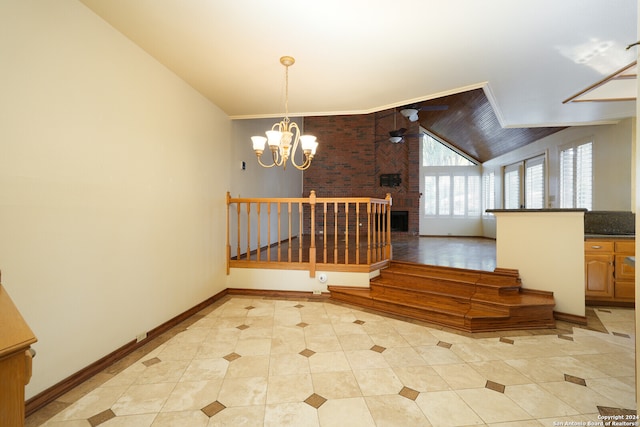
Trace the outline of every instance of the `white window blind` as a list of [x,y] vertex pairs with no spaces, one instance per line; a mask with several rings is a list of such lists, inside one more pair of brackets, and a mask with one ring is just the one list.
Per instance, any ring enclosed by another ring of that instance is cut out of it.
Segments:
[[483,176],[483,198],[484,202],[483,211],[485,211],[488,209],[495,209],[495,173],[491,172]]
[[517,209],[521,207],[520,196],[521,192],[520,187],[521,186],[520,179],[521,172],[520,174],[521,162],[516,164],[510,165],[505,167],[504,176],[504,205],[505,209]]
[[560,208],[581,208],[592,209],[593,179],[592,141],[589,142],[576,144],[561,150],[560,155]]
[[545,199],[544,162],[545,156],[540,156],[535,158],[525,161],[525,208],[530,209],[540,209],[544,208]]
[[471,167],[454,166],[456,167],[431,167],[429,172],[424,176],[424,214],[428,216],[455,216],[459,217],[480,216],[481,212],[481,193],[479,168],[475,166]]

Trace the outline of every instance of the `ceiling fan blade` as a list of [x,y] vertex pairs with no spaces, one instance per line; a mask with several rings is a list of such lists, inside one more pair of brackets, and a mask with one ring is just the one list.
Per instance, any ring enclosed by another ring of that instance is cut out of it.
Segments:
[[389,136],[392,137],[402,137],[407,130],[406,128],[401,128],[399,129],[393,130],[389,132]]
[[418,109],[421,111],[438,111],[447,110],[449,106],[445,105],[424,105],[426,106],[422,106]]

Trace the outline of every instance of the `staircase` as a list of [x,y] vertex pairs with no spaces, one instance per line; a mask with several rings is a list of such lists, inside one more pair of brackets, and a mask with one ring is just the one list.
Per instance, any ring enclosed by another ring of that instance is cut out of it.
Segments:
[[497,269],[491,272],[425,265],[396,261],[392,261],[388,268],[381,270],[380,275],[370,281],[370,288],[338,286],[328,286],[332,299],[388,313],[404,316],[470,332],[478,332],[555,327],[553,308],[555,304],[552,292],[522,289],[518,271],[510,269]]

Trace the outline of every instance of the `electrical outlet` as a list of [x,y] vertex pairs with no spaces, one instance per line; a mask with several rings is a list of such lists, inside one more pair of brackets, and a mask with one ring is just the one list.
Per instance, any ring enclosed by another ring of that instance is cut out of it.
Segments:
[[321,295],[321,290],[315,289],[313,291],[313,295]]
[[136,336],[136,342],[138,342],[138,343],[146,339],[147,338],[147,334],[146,332],[142,332]]

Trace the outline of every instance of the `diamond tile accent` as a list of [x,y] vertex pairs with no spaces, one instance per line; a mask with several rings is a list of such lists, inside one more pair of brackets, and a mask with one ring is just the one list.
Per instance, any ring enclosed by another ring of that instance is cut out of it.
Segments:
[[249,327],[248,325],[244,324],[238,326],[235,328],[242,330],[248,329]]
[[230,362],[231,362],[241,357],[242,356],[234,352],[222,357],[226,360]]
[[302,350],[299,354],[308,358],[309,357],[313,356],[316,352],[312,350],[308,349]]
[[225,409],[227,407],[218,401],[215,401],[210,404],[202,408],[201,409],[202,412],[209,417],[212,417],[221,411]]
[[381,353],[385,351],[386,349],[385,347],[377,345],[375,345],[369,349],[375,352]]
[[324,404],[327,400],[327,399],[315,393],[314,393],[308,397],[304,402],[313,407],[317,409]]
[[514,340],[507,338],[501,337],[499,340],[500,342],[508,344],[514,344]]
[[359,320],[355,320],[353,323],[360,325],[364,324],[365,322],[366,321]]
[[584,386],[586,386],[586,382],[584,379],[570,375],[566,374],[564,374],[564,377],[565,381],[579,385]]
[[566,335],[559,334],[558,337],[560,339],[571,341],[574,341],[573,337]]
[[250,305],[244,308],[247,310],[251,310],[257,308],[255,307]]
[[310,325],[304,322],[301,322],[296,325],[297,326],[302,328],[306,328],[304,327],[308,326]]
[[[623,420],[625,419],[624,416],[637,415],[637,411],[632,409],[617,408],[601,406],[597,406],[599,414],[603,416],[623,416]],[[630,419],[635,419],[634,417]]]
[[159,358],[155,357],[154,358],[143,361],[142,364],[148,367],[149,367],[156,364],[161,362],[161,360]]
[[95,427],[111,419],[116,417],[115,413],[110,409],[101,412],[89,418],[88,421],[92,427]]
[[505,386],[501,384],[488,380],[487,381],[485,385],[485,388],[502,393],[504,393],[505,389]]
[[437,344],[437,346],[449,349],[452,347],[452,344],[446,342],[440,341]]
[[304,305],[300,304],[295,305],[294,307],[299,309],[304,307]]
[[415,401],[419,395],[419,392],[413,389],[406,387],[401,388],[403,389],[398,394],[408,399]]
[[630,337],[628,334],[616,332],[612,332],[613,335],[615,336],[627,338],[631,338]]

